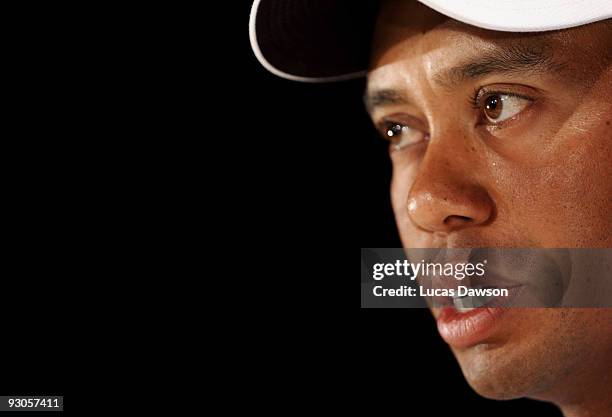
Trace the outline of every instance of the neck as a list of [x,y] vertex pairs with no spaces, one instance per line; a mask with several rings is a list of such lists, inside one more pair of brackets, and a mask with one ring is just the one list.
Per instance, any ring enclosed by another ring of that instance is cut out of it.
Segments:
[[598,381],[597,385],[592,387],[588,390],[583,391],[580,396],[574,398],[570,401],[565,401],[557,403],[563,413],[564,417],[612,417],[612,396],[610,393],[612,389],[612,377],[606,374]]
[[564,417],[612,417],[612,400],[610,398],[601,402],[591,402],[579,404],[567,404],[560,407]]
[[560,408],[565,417],[612,417],[612,360],[612,346],[608,354],[589,358],[590,366],[580,370],[575,370],[558,379],[555,391],[547,393],[547,395],[535,396],[533,398],[554,403]]

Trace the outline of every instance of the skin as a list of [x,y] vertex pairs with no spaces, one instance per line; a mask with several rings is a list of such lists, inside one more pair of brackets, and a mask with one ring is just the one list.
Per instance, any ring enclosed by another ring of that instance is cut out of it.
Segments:
[[[367,103],[372,119],[385,137],[391,125],[400,124],[411,128],[407,146],[395,150],[398,137],[393,137],[390,152],[393,168],[391,191],[393,209],[403,245],[408,248],[532,247],[537,248],[612,248],[612,57],[612,26],[609,20],[566,30],[531,34],[488,31],[454,21],[415,2],[389,0],[383,3],[377,23],[368,78]],[[528,397],[557,403],[566,416],[612,416],[612,309],[515,309],[496,339],[465,348],[451,347],[469,384],[482,396],[497,399]],[[482,73],[474,66],[470,77],[448,76],[445,70],[462,66],[500,48],[516,47],[546,56],[544,71],[533,66],[509,73],[497,71]],[[484,105],[470,104],[470,97],[484,88],[487,94],[498,91],[522,96],[507,99],[510,117],[497,124],[487,119]],[[395,92],[376,95],[382,90]]]

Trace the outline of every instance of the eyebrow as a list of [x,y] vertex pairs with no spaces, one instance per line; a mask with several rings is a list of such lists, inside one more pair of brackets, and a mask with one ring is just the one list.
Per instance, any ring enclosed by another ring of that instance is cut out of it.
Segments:
[[364,96],[364,103],[368,112],[372,112],[373,108],[404,104],[408,104],[409,101],[402,91],[394,89],[381,89],[371,92],[367,92]]
[[[478,79],[491,74],[504,74],[508,75],[525,74],[543,75],[558,74],[563,74],[567,67],[567,63],[554,60],[548,49],[543,46],[520,44],[514,44],[493,49],[477,56],[465,60],[457,65],[436,74],[432,77],[434,81],[447,89],[452,89],[461,83]],[[375,108],[410,103],[409,99],[402,91],[394,89],[381,89],[365,93],[364,102],[369,113]]]
[[542,74],[561,73],[567,68],[567,63],[555,61],[550,53],[550,49],[543,46],[521,44],[519,43],[493,49],[477,57],[466,60],[458,65],[433,76],[435,82],[448,87],[452,87],[464,81],[477,79],[493,73],[504,74],[523,74],[528,73],[538,75]]

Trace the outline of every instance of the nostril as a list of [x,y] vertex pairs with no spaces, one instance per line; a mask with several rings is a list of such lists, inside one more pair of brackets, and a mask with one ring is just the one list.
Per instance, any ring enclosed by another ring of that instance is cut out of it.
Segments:
[[451,227],[454,227],[468,224],[474,220],[470,217],[458,215],[450,215],[444,219],[444,224]]

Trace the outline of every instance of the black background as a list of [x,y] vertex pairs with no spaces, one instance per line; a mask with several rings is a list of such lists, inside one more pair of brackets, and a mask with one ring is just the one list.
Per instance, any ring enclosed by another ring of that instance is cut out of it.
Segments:
[[[82,168],[86,153],[78,153],[84,140],[82,115],[73,108],[77,102],[81,109],[88,106],[74,99],[75,89],[83,90],[81,80],[73,75],[81,56],[84,35],[75,28],[67,10],[55,5],[25,5],[20,7],[3,9],[5,38],[3,90],[5,94],[4,124],[1,154],[3,179],[2,202],[2,233],[0,311],[2,330],[0,338],[0,394],[26,396],[63,395],[74,411],[75,398],[69,393],[68,382],[75,379],[74,364],[87,349],[87,333],[93,324],[82,304],[91,304],[92,293],[84,289],[91,281],[96,267],[84,260],[92,227],[85,209],[85,172]],[[72,325],[77,317],[83,323],[77,335]],[[39,415],[56,415],[58,412],[35,412]],[[92,366],[90,362],[83,361],[81,369]],[[34,412],[19,412],[14,414],[24,416]]]
[[[246,28],[250,6],[248,0],[241,10],[242,36],[237,36],[237,48],[232,48],[233,63],[239,60],[239,76],[232,79],[240,100],[239,112],[230,126],[240,130],[241,143],[257,142],[246,146],[267,150],[275,162],[257,167],[269,183],[265,188],[280,205],[273,208],[271,216],[281,221],[293,239],[306,235],[327,251],[334,252],[334,247],[400,247],[389,200],[390,165],[386,145],[373,128],[362,104],[364,80],[319,85],[293,82],[275,77],[260,66],[251,52]],[[487,416],[515,415],[522,412],[542,416],[559,416],[560,412],[552,405],[532,400],[492,401],[480,397],[467,385],[451,352],[440,338],[429,312],[424,310],[378,310],[360,309],[356,344],[350,348],[356,356],[353,373],[357,375],[360,392],[356,393],[358,406],[371,410],[375,415],[383,414],[386,408],[404,407],[409,416],[414,408],[422,409],[417,415],[436,414],[442,410],[449,411],[456,415]]]

